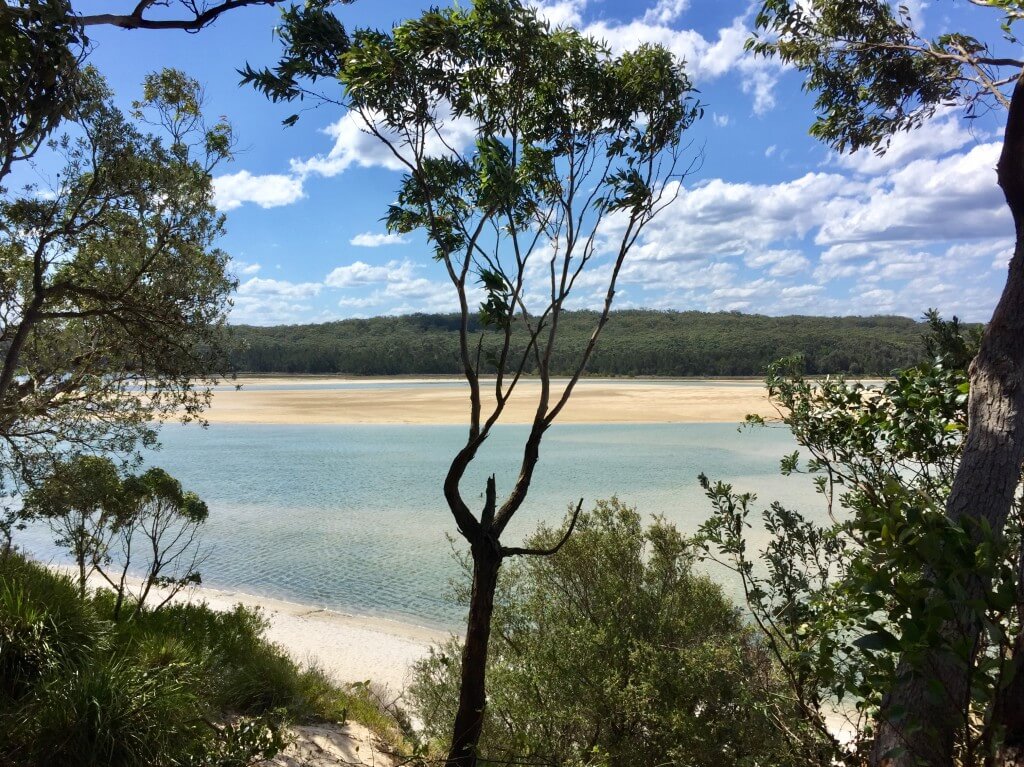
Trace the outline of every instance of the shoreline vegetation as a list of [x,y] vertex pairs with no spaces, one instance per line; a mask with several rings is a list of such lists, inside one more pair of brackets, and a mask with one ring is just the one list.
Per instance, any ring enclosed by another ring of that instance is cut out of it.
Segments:
[[[320,668],[339,684],[357,684],[370,681],[385,688],[395,697],[407,686],[409,670],[414,662],[427,656],[430,646],[450,639],[456,633],[396,619],[348,613],[303,603],[230,589],[207,586],[194,586],[173,596],[170,604],[205,604],[216,612],[229,612],[238,605],[259,611],[268,623],[264,637],[285,650],[299,666]],[[87,580],[90,589],[110,589],[105,581],[96,573]],[[55,572],[73,577],[73,567],[40,562]],[[165,589],[155,588],[154,593],[158,602],[167,594]],[[136,586],[139,579],[131,578],[131,585]]]
[[[458,425],[466,423],[467,387],[454,380],[415,378],[375,378],[371,379],[288,377],[278,375],[270,377],[239,377],[234,383],[243,388],[218,388],[204,417],[209,423],[260,424],[383,424]],[[579,382],[558,423],[574,424],[689,423],[742,422],[749,413],[765,416],[773,414],[761,379],[728,379],[675,387],[669,382],[586,379]],[[534,415],[539,385],[535,380],[522,380],[500,419],[503,424],[530,424]],[[359,384],[358,388],[310,388],[330,383]],[[493,387],[482,384],[483,396],[493,396]],[[552,388],[559,392],[565,384],[556,380]],[[271,389],[255,388],[269,385],[287,387]]]

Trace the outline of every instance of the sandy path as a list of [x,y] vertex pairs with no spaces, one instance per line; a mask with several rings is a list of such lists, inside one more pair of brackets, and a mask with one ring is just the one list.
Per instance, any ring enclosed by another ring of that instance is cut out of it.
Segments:
[[[468,421],[468,391],[464,385],[446,382],[422,388],[309,389],[309,383],[329,383],[331,379],[244,379],[242,389],[217,391],[206,417],[213,423],[316,424],[462,424]],[[581,381],[559,418],[559,423],[636,423],[741,422],[748,413],[771,413],[762,382],[712,383],[677,386],[664,383]],[[532,420],[540,387],[536,381],[521,382],[501,418],[502,423],[528,423]],[[278,390],[247,389],[243,386],[262,383],[287,384],[291,388]],[[493,389],[486,388],[485,408],[493,402]],[[556,382],[555,391],[560,393],[565,382]]]

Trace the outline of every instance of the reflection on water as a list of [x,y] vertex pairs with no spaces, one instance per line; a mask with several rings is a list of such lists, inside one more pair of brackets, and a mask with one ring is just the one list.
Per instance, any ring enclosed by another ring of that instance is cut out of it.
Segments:
[[[171,424],[162,431],[163,448],[149,459],[169,471],[208,502],[211,512],[204,536],[213,553],[203,567],[204,583],[364,614],[374,614],[447,627],[459,625],[462,612],[446,598],[448,580],[458,572],[445,534],[456,531],[440,490],[449,460],[466,435],[464,426],[352,425],[213,425],[206,429]],[[700,472],[759,494],[765,501],[778,499],[817,517],[822,508],[806,478],[778,476],[778,458],[795,448],[785,429],[738,430],[729,424],[557,425],[547,433],[529,499],[504,536],[515,542],[543,520],[557,525],[570,502],[583,497],[586,504],[616,494],[646,515],[661,514],[689,533],[710,513],[696,479]],[[493,432],[462,487],[469,504],[480,503],[486,475],[496,473],[499,493],[512,487],[527,426],[504,426]],[[29,550],[46,559],[55,555],[44,530],[31,530],[23,540]]]

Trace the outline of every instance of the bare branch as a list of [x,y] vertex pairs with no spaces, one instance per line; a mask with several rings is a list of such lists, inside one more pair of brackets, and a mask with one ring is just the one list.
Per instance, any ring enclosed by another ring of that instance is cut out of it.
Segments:
[[574,509],[569,525],[557,544],[552,547],[548,548],[512,547],[502,547],[502,556],[518,556],[522,555],[535,556],[550,556],[557,553],[569,539],[575,528],[583,503],[582,497]]

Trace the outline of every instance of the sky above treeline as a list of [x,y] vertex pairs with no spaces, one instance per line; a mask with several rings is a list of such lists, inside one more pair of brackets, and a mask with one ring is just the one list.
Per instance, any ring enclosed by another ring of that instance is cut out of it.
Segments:
[[[574,25],[619,51],[647,41],[664,44],[685,60],[706,112],[689,137],[704,157],[673,204],[648,229],[626,262],[615,307],[792,314],[899,314],[918,318],[928,306],[975,321],[987,320],[1000,292],[1012,243],[1012,224],[994,175],[1004,114],[990,113],[970,122],[955,110],[939,116],[923,129],[897,137],[884,157],[864,152],[842,157],[809,136],[814,98],[801,90],[802,74],[742,50],[753,23],[753,5],[745,0],[565,0],[538,6],[553,23]],[[95,29],[92,59],[126,106],[136,96],[144,73],[168,66],[179,67],[205,84],[208,113],[230,119],[238,137],[237,157],[215,173],[216,202],[228,219],[222,247],[230,254],[240,283],[230,321],[264,325],[455,309],[454,292],[421,235],[388,236],[381,220],[401,178],[387,154],[338,107],[305,108],[296,127],[281,126],[296,106],[271,104],[252,89],[239,87],[237,68],[273,64],[280,47],[272,32],[280,13],[271,7],[230,12],[201,34]],[[998,37],[998,16],[947,1],[909,4],[916,23],[928,37],[969,23],[988,39]],[[426,9],[426,2],[359,0],[336,11],[347,27],[387,28]],[[604,290],[595,283],[578,294],[574,307],[599,306]]]

